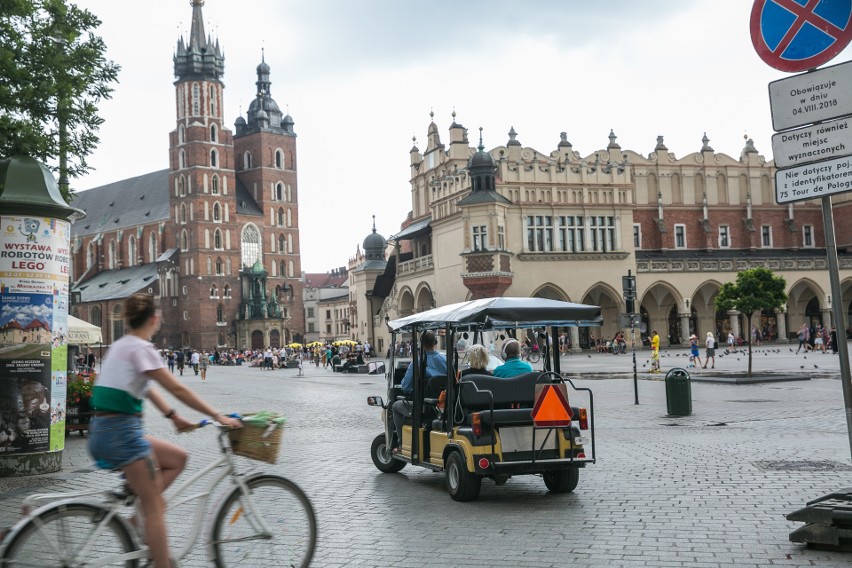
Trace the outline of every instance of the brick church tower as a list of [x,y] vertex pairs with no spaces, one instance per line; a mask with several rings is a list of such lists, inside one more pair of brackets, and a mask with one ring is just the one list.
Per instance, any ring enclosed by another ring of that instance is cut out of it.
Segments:
[[[291,117],[283,115],[270,94],[270,69],[264,58],[258,68],[257,95],[249,108],[247,120],[239,116],[236,122],[236,137],[223,124],[224,57],[218,42],[205,35],[202,10],[204,0],[193,0],[192,26],[188,41],[179,38],[174,58],[176,109],[176,129],[170,133],[169,199],[176,246],[162,254],[157,262],[165,324],[161,333],[170,344],[208,348],[218,345],[240,347],[281,346],[304,334],[304,317],[300,301],[301,295],[296,168],[296,138]],[[246,280],[263,271],[264,290]]]

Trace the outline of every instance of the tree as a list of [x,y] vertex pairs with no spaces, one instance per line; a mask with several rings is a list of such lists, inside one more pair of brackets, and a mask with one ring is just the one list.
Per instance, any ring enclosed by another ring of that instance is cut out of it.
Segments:
[[[774,275],[772,271],[765,268],[753,268],[738,273],[735,282],[730,282],[723,284],[715,301],[716,310],[736,310],[744,314],[747,320],[746,333],[746,338],[750,338],[751,320],[754,312],[769,309],[778,309],[786,304],[787,296],[785,292],[786,282],[783,277]],[[748,346],[748,376],[752,377],[752,342],[747,340]]]
[[[95,15],[63,0],[0,0],[0,75],[4,80],[0,82],[0,156],[29,155],[47,164],[63,178],[78,177],[91,169],[86,160],[100,142],[96,132],[104,120],[98,115],[98,102],[111,97],[113,83],[117,81],[119,66],[105,58],[106,47],[102,39],[92,31],[102,23]],[[70,201],[71,193],[69,188],[60,184],[65,200]]]

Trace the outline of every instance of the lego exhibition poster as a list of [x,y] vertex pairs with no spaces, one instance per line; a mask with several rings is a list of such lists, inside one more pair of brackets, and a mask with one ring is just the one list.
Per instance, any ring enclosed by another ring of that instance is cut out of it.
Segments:
[[0,454],[54,451],[63,449],[66,411],[68,301],[70,254],[69,247],[70,223],[61,220],[39,217],[15,216],[0,216]]

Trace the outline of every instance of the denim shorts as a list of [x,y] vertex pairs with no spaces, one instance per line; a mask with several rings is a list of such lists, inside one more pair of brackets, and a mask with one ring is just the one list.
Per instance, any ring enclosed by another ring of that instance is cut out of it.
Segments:
[[148,458],[152,452],[150,443],[144,436],[141,417],[128,415],[124,416],[97,416],[92,418],[89,427],[89,433],[88,448],[98,467],[104,469],[117,469],[122,468],[138,460]]

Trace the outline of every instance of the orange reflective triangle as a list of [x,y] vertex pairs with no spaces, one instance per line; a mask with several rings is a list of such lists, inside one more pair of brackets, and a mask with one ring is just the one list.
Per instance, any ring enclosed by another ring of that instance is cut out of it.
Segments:
[[565,427],[569,426],[572,418],[572,414],[566,396],[562,391],[566,387],[563,385],[545,385],[538,396],[531,414],[535,425],[541,427]]

